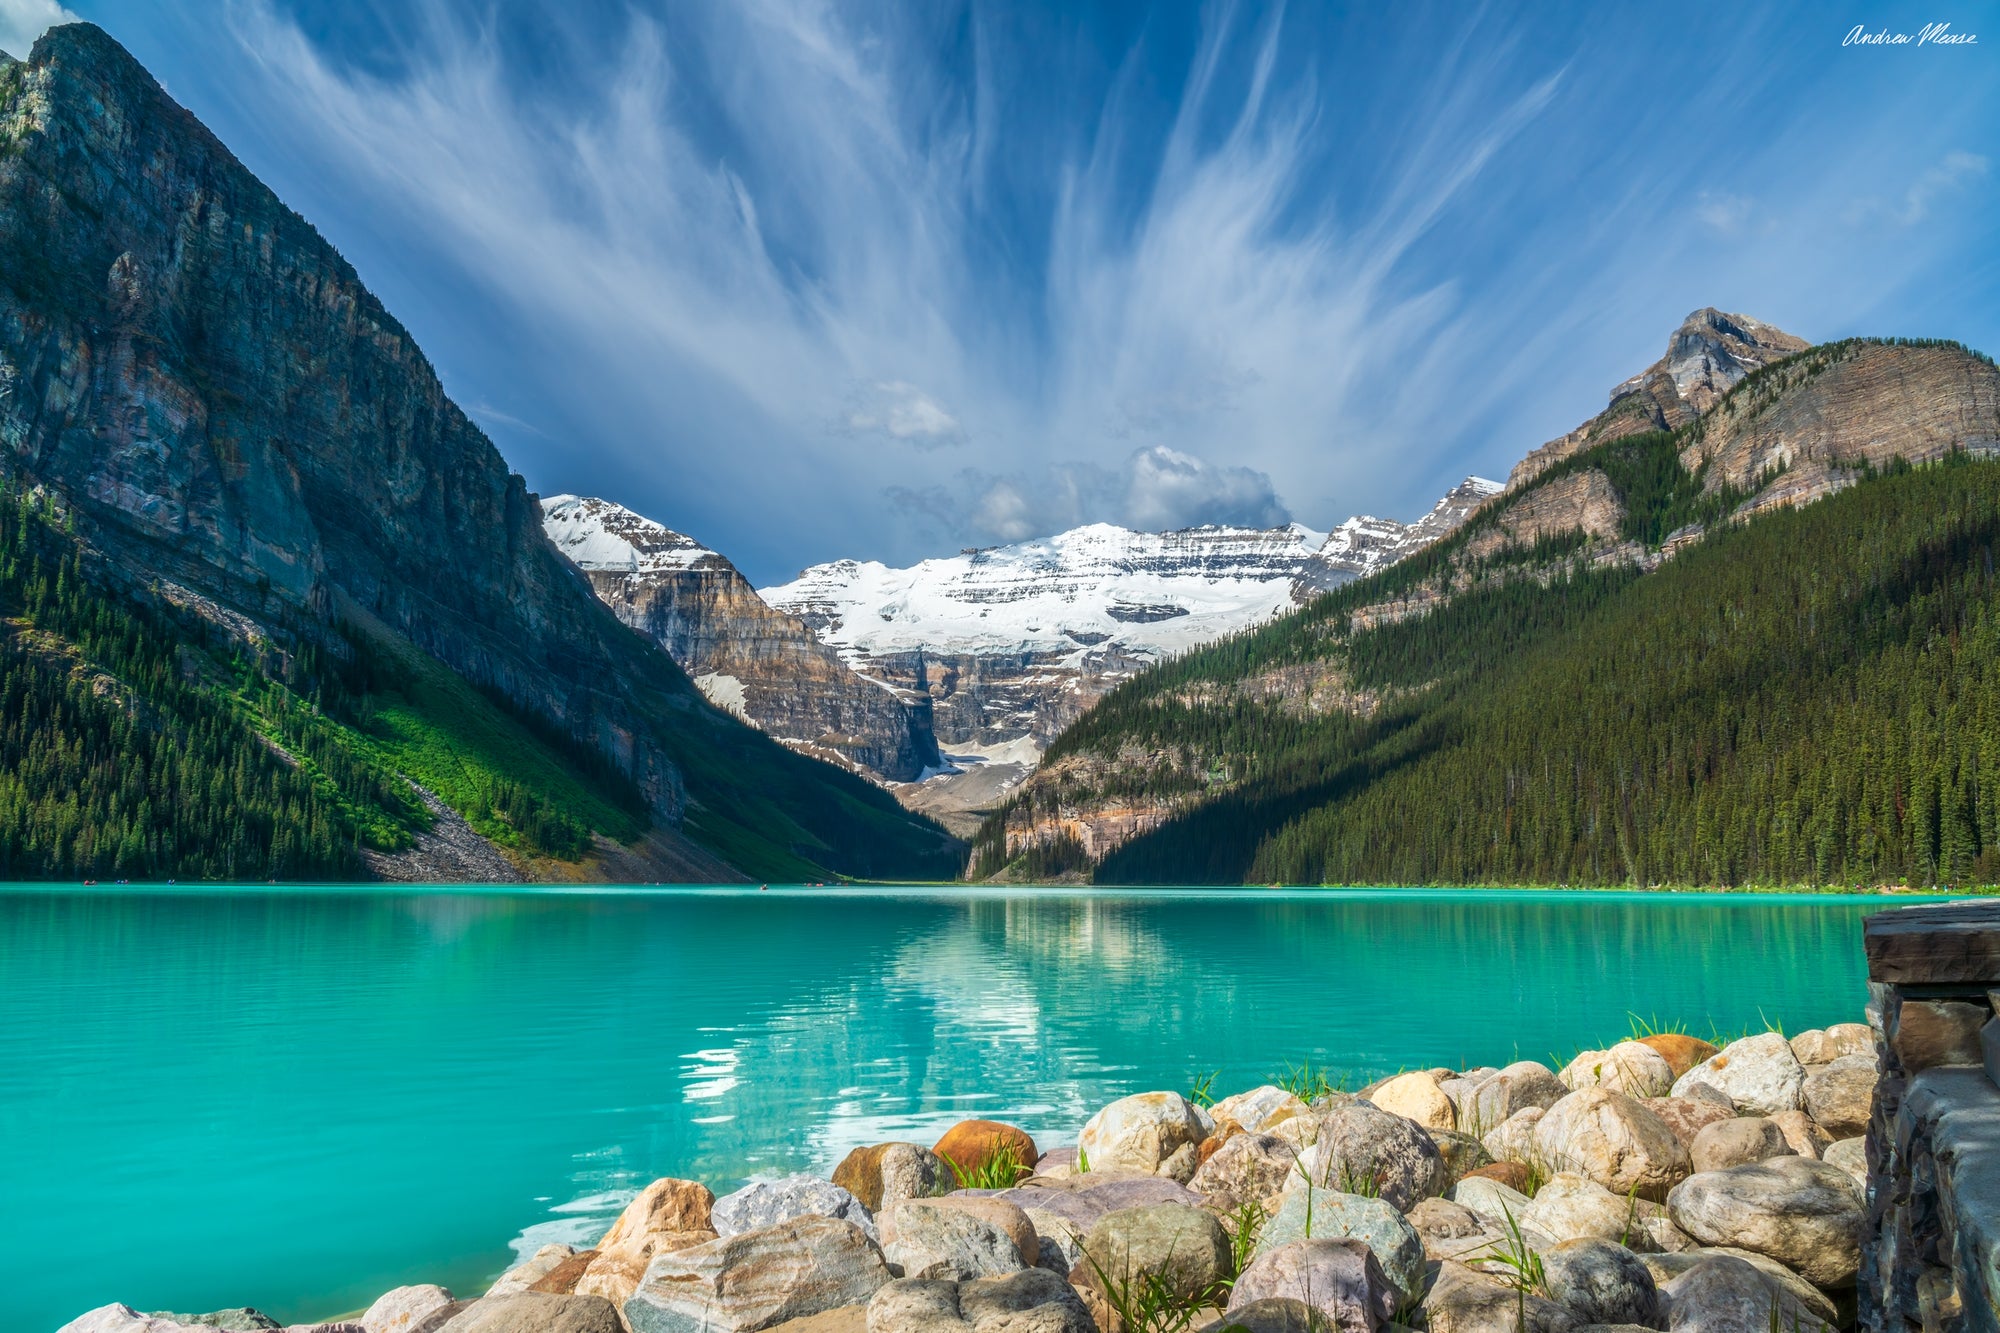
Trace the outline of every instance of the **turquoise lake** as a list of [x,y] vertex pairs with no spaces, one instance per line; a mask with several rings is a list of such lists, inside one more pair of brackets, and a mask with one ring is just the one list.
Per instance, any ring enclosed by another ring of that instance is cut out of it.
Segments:
[[1219,1092],[1255,1086],[1304,1058],[1368,1079],[1403,1067],[1555,1060],[1629,1034],[1633,1015],[1728,1034],[1774,1022],[1791,1031],[1862,1017],[1862,917],[1910,898],[1396,891],[1063,892],[650,890],[512,893],[286,889],[279,892],[0,890],[0,1141],[6,1145],[0,1247],[19,1260],[0,1293],[0,1328],[49,1329],[105,1301],[190,1312],[248,1303],[287,1320],[351,1311],[402,1282],[433,1281],[473,1294],[520,1250],[553,1240],[592,1242],[635,1189],[659,1175],[695,1176],[722,1192],[752,1175],[828,1169],[853,1145],[900,1138],[929,1142],[952,1121],[979,1114],[1021,1123],[1044,1144],[1070,1143],[1089,1112],[1116,1097],[1220,1071]]

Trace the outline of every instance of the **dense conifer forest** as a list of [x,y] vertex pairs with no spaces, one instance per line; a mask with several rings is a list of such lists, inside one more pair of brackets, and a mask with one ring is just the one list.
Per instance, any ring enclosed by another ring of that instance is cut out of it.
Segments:
[[[1766,885],[1984,884],[2000,880],[2000,602],[1993,557],[2000,540],[2000,463],[1957,456],[1934,466],[1895,465],[1819,502],[1719,528],[1651,573],[1558,560],[1560,541],[1515,554],[1518,576],[1495,564],[1436,612],[1350,632],[1352,612],[1420,586],[1446,568],[1472,532],[1260,630],[1180,659],[1119,688],[1049,750],[1050,767],[1068,755],[1125,755],[1125,761],[1033,798],[1053,802],[1117,788],[1149,796],[1185,794],[1186,811],[1090,867],[1075,843],[1053,842],[1032,854],[1039,874],[1089,869],[1100,882],[1484,883]],[[1568,466],[1605,466],[1626,500],[1628,535],[1654,544],[1683,524],[1728,510],[1672,461],[1673,436],[1633,437],[1590,451]],[[1314,712],[1243,686],[1288,668],[1317,665],[1381,699],[1373,713]],[[1001,814],[981,832],[977,870],[999,869]]]

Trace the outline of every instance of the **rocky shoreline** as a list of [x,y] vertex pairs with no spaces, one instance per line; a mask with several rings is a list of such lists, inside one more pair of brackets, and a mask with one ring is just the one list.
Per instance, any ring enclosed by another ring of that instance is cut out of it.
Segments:
[[[1675,1330],[1685,1333],[1814,1333],[1852,1327],[1868,1184],[1863,1140],[1878,1078],[1876,1031],[1854,1022],[1790,1036],[1765,1031],[1718,1046],[1678,1033],[1650,1034],[1581,1053],[1559,1071],[1529,1060],[1494,1069],[1409,1071],[1349,1093],[1308,1071],[1209,1103],[1205,1090],[1130,1095],[1096,1112],[1072,1147],[1042,1152],[1022,1129],[988,1120],[960,1122],[932,1146],[892,1142],[854,1150],[831,1174],[757,1182],[719,1198],[700,1182],[662,1178],[642,1190],[593,1249],[547,1245],[469,1301],[435,1285],[396,1288],[355,1319],[292,1328],[328,1333],[1216,1333],[1324,1333]],[[181,1333],[279,1328],[254,1310],[148,1315],[114,1303],[80,1316],[59,1333]]]

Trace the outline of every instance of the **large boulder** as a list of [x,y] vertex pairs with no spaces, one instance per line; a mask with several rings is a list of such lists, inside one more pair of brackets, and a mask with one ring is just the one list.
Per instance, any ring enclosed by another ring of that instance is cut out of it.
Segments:
[[[598,1243],[581,1274],[569,1286],[575,1294],[602,1296],[620,1307],[632,1296],[655,1254],[703,1245],[717,1238],[712,1215],[716,1200],[710,1190],[700,1182],[666,1177],[652,1182],[633,1199]],[[536,1287],[556,1272],[553,1266],[521,1285],[523,1290]],[[502,1289],[498,1283],[489,1295]]]
[[1443,1199],[1420,1200],[1410,1211],[1405,1219],[1420,1239],[1426,1261],[1436,1262],[1448,1259],[1469,1262],[1492,1253],[1494,1245],[1502,1239],[1502,1233],[1491,1220],[1458,1203]]
[[1683,1144],[1691,1149],[1696,1137],[1705,1126],[1734,1117],[1733,1108],[1716,1099],[1699,1096],[1684,1097],[1664,1097],[1643,1099],[1641,1104],[1665,1123]]
[[1659,1199],[1691,1171],[1688,1151],[1666,1124],[1632,1097],[1597,1086],[1571,1094],[1549,1108],[1535,1125],[1533,1146],[1539,1160],[1560,1170],[1583,1174],[1616,1194]]
[[854,1148],[832,1172],[832,1182],[850,1192],[872,1215],[905,1200],[934,1197],[957,1188],[957,1181],[946,1161],[932,1150],[913,1143],[890,1142]]
[[1521,1211],[1515,1213],[1516,1219],[1559,1242],[1580,1239],[1605,1239],[1624,1243],[1637,1228],[1638,1212],[1643,1203],[1635,1198],[1614,1194],[1593,1180],[1580,1175],[1565,1173],[1551,1177]]
[[360,1317],[359,1322],[368,1333],[432,1333],[463,1307],[446,1288],[431,1284],[398,1287],[377,1298]]
[[[955,1124],[934,1144],[931,1151],[939,1158],[954,1165],[967,1178],[989,1164],[1001,1160],[1013,1160],[1023,1177],[1032,1171],[1040,1156],[1033,1139],[1024,1130],[1006,1123],[983,1119],[973,1119]],[[955,1175],[952,1182],[955,1187],[958,1181]]]
[[1869,1122],[1879,1073],[1875,1056],[1871,1054],[1842,1056],[1809,1073],[1801,1089],[1805,1108],[1815,1122],[1835,1141],[1864,1134]]
[[1667,1059],[1648,1045],[1636,1041],[1625,1041],[1605,1050],[1588,1050],[1580,1053],[1558,1075],[1559,1081],[1572,1090],[1603,1088],[1637,1098],[1664,1096],[1677,1078]]
[[1531,1201],[1530,1195],[1491,1178],[1475,1176],[1461,1181],[1451,1190],[1450,1200],[1495,1223],[1500,1223],[1510,1216],[1518,1220]]
[[1100,1286],[1141,1281],[1157,1284],[1180,1300],[1200,1303],[1233,1275],[1233,1255],[1229,1236],[1215,1216],[1202,1209],[1173,1202],[1117,1210],[1096,1221],[1082,1242],[1083,1270]]
[[1629,1248],[1608,1240],[1582,1239],[1563,1242],[1540,1254],[1549,1295],[1589,1325],[1626,1324],[1653,1327],[1661,1315],[1660,1298],[1650,1271]]
[[1279,1210],[1266,1221],[1258,1237],[1256,1252],[1261,1254],[1296,1240],[1312,1238],[1349,1238],[1361,1240],[1371,1250],[1401,1298],[1410,1299],[1421,1291],[1425,1258],[1423,1240],[1403,1214],[1384,1199],[1310,1189],[1301,1182],[1285,1193]]
[[1831,1327],[1744,1261],[1726,1256],[1708,1256],[1671,1279],[1661,1289],[1670,1333],[1767,1333],[1774,1327],[1788,1333],[1832,1333]]
[[891,1277],[881,1251],[853,1222],[808,1214],[768,1228],[721,1238],[700,1246],[657,1254],[622,1311],[633,1333],[749,1333],[791,1320],[869,1301]]
[[1307,1103],[1292,1092],[1270,1085],[1266,1085],[1222,1099],[1209,1108],[1212,1118],[1219,1124],[1226,1119],[1236,1121],[1248,1134],[1268,1133],[1285,1120],[1309,1115],[1310,1109]]
[[1784,1156],[1757,1163],[1690,1176],[1668,1198],[1668,1208],[1677,1226],[1704,1245],[1735,1245],[1771,1257],[1823,1288],[1851,1286],[1857,1272],[1864,1210],[1862,1198],[1848,1173],[1833,1165],[1796,1156]]
[[1676,1081],[1671,1095],[1686,1096],[1695,1085],[1710,1086],[1726,1095],[1739,1112],[1767,1116],[1799,1107],[1805,1074],[1786,1037],[1771,1031],[1733,1041]]
[[1533,1139],[1535,1127],[1546,1113],[1546,1107],[1534,1106],[1523,1108],[1485,1133],[1481,1139],[1482,1145],[1495,1161],[1531,1165],[1535,1155]]
[[937,1199],[907,1201],[896,1206],[883,1218],[883,1253],[889,1262],[902,1267],[904,1276],[962,1281],[1005,1274],[1034,1265],[1039,1253],[1039,1238],[1024,1211],[1014,1204],[995,1198],[949,1196]]
[[1074,1289],[1058,1275],[1041,1269],[1027,1269],[1011,1274],[959,1282],[937,1279],[906,1278],[889,1282],[876,1292],[867,1307],[866,1333],[1099,1333],[1090,1315]]
[[1717,1049],[1713,1044],[1682,1033],[1658,1033],[1638,1038],[1638,1043],[1649,1048],[1666,1060],[1676,1079],[1716,1053]]
[[1838,1307],[1831,1297],[1782,1264],[1766,1256],[1738,1248],[1726,1247],[1699,1247],[1673,1255],[1649,1254],[1640,1256],[1661,1289],[1689,1268],[1715,1257],[1729,1257],[1749,1264],[1777,1291],[1822,1322],[1840,1323]]
[[1191,1179],[1198,1165],[1197,1147],[1213,1127],[1198,1108],[1177,1092],[1148,1092],[1123,1098],[1099,1110],[1085,1125],[1079,1139],[1079,1152],[1087,1160],[1090,1171],[1131,1171],[1163,1175],[1183,1183]]
[[1718,1120],[1698,1132],[1690,1151],[1693,1173],[1717,1171],[1791,1154],[1793,1150],[1779,1126],[1769,1117],[1751,1116]]
[[1507,1284],[1494,1277],[1456,1262],[1443,1261],[1423,1305],[1427,1333],[1574,1333],[1582,1328],[1582,1320],[1560,1304]]
[[1396,1311],[1396,1294],[1371,1250],[1358,1239],[1311,1239],[1291,1242],[1256,1256],[1236,1279],[1227,1308],[1231,1314],[1254,1303],[1274,1299],[1297,1300],[1312,1307],[1322,1316],[1324,1333],[1375,1333]]
[[1367,1096],[1380,1109],[1413,1121],[1428,1130],[1449,1130],[1455,1128],[1457,1121],[1457,1107],[1441,1088],[1440,1081],[1429,1073],[1418,1071],[1395,1076],[1376,1086]]
[[1317,1188],[1378,1195],[1400,1210],[1406,1210],[1422,1198],[1439,1196],[1447,1186],[1446,1168],[1434,1142],[1418,1125],[1362,1101],[1331,1110],[1323,1119],[1318,1141],[1299,1156],[1300,1173]]
[[711,1213],[713,1229],[723,1238],[764,1229],[803,1216],[821,1216],[853,1223],[872,1239],[877,1239],[875,1220],[869,1210],[849,1190],[817,1176],[799,1173],[773,1181],[755,1182],[715,1201]]
[[1571,1092],[1547,1067],[1532,1061],[1521,1061],[1502,1068],[1498,1073],[1480,1083],[1466,1100],[1470,1107],[1459,1118],[1460,1127],[1481,1136],[1520,1111],[1532,1107],[1547,1108]]
[[602,1297],[528,1292],[478,1299],[441,1326],[439,1333],[623,1333],[617,1307]]
[[1188,1183],[1189,1190],[1206,1197],[1240,1203],[1267,1200],[1282,1190],[1297,1160],[1297,1149],[1283,1139],[1271,1134],[1252,1132],[1230,1137],[1202,1164]]

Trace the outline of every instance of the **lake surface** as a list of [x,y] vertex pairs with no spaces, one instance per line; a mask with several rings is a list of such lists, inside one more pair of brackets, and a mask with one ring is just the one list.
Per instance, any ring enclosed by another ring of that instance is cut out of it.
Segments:
[[1394,891],[1162,893],[649,890],[511,893],[350,890],[0,892],[0,1250],[18,1259],[0,1292],[0,1327],[47,1330],[102,1302],[193,1312],[247,1303],[292,1320],[356,1309],[392,1285],[431,1280],[473,1294],[520,1250],[553,1240],[592,1242],[635,1189],[661,1174],[702,1178],[720,1193],[751,1175],[830,1169],[852,1145],[899,1138],[928,1142],[953,1121],[978,1114],[1023,1124],[1044,1144],[1070,1143],[1090,1111],[1117,1097],[1220,1071],[1217,1091],[1241,1091],[1306,1058],[1367,1079],[1405,1067],[1550,1060],[1630,1034],[1632,1014],[1728,1034],[1774,1021],[1791,1030],[1860,1018],[1865,998],[1861,918],[1907,898]]

